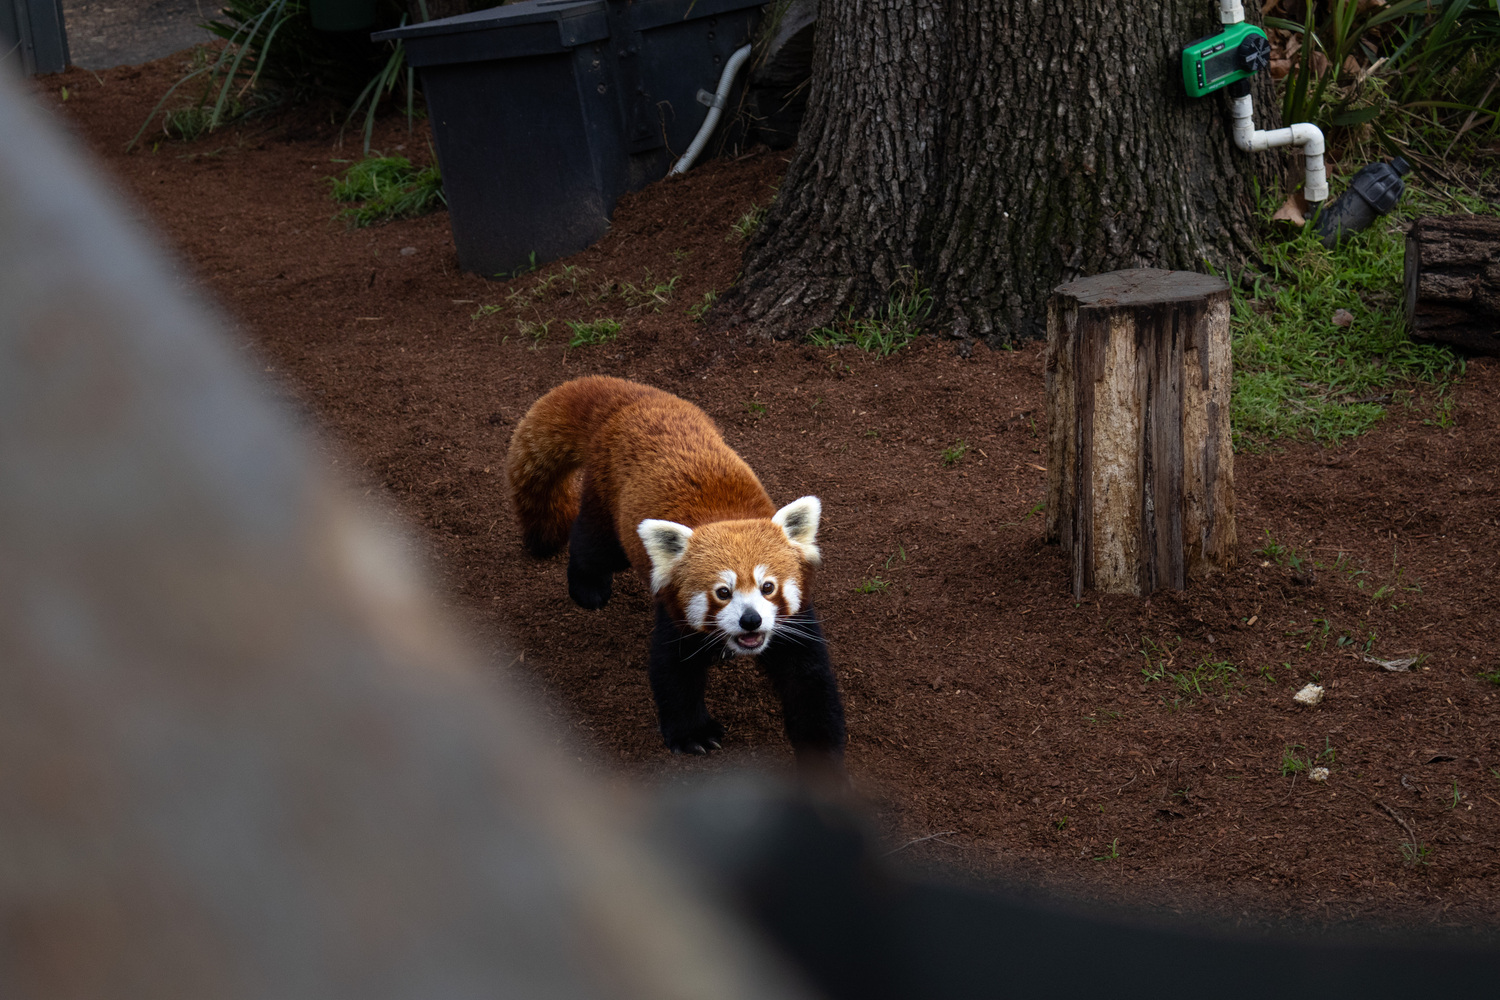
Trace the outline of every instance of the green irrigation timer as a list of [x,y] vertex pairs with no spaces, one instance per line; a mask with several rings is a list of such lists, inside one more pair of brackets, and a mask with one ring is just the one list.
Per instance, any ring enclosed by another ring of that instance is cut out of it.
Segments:
[[1231,83],[1245,79],[1269,64],[1270,44],[1261,28],[1242,22],[1229,26],[1219,34],[1190,43],[1183,51],[1182,62],[1184,83],[1188,94],[1194,97],[1202,97]]

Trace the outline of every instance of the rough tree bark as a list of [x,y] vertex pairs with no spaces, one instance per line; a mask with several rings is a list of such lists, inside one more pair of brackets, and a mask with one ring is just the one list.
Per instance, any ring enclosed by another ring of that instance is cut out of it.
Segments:
[[[994,343],[1042,335],[1047,292],[1073,277],[1135,266],[1188,269],[1235,261],[1253,250],[1253,176],[1269,181],[1281,172],[1278,157],[1241,154],[1231,143],[1225,96],[1189,99],[1180,81],[1180,47],[1220,28],[1210,0],[1121,0],[1108,4],[1071,4],[1056,0],[822,0],[810,107],[776,204],[747,249],[742,281],[726,298],[720,314],[773,336],[788,336],[882,304],[904,267],[914,267],[934,295],[937,329]],[[1277,126],[1267,78],[1257,82],[1257,126]]]

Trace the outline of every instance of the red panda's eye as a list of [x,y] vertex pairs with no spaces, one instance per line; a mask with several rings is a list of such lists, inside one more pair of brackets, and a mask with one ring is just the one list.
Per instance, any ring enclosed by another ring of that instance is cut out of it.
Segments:
[[728,601],[732,595],[732,591],[728,587],[720,586],[715,591],[715,595],[720,601]]
[[768,596],[775,592],[776,586],[775,582],[768,580],[762,584],[761,591],[764,595]]

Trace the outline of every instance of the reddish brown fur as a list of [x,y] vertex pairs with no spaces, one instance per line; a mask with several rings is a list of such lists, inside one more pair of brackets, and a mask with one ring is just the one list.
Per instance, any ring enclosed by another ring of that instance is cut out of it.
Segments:
[[[754,551],[753,563],[798,559],[781,529],[769,522],[776,509],[753,471],[724,441],[708,416],[694,405],[665,392],[620,379],[592,376],[565,383],[536,402],[515,430],[508,457],[508,471],[513,499],[525,534],[541,543],[532,547],[550,553],[566,542],[579,504],[577,473],[582,470],[604,502],[632,567],[649,588],[652,565],[636,529],[642,520],[653,518],[673,521],[696,529],[690,553],[719,550],[713,569],[736,568]],[[697,531],[707,524],[756,519],[746,526],[716,525],[713,531]],[[700,560],[690,557],[679,570],[687,574]],[[802,576],[777,565],[778,577]]]

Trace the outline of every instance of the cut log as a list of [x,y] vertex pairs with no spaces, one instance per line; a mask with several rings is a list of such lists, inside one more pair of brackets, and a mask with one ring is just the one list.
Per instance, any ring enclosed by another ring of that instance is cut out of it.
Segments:
[[1408,232],[1405,248],[1405,304],[1409,329],[1415,338],[1444,342],[1475,354],[1500,355],[1500,217],[1458,215],[1419,218]]
[[1045,536],[1072,556],[1072,590],[1078,600],[1086,589],[1145,596],[1162,589],[1184,589],[1188,582],[1234,564],[1236,543],[1230,415],[1231,367],[1228,284],[1222,279],[1190,272],[1135,268],[1077,280],[1057,288],[1049,301],[1046,376],[1048,423],[1048,490]]

